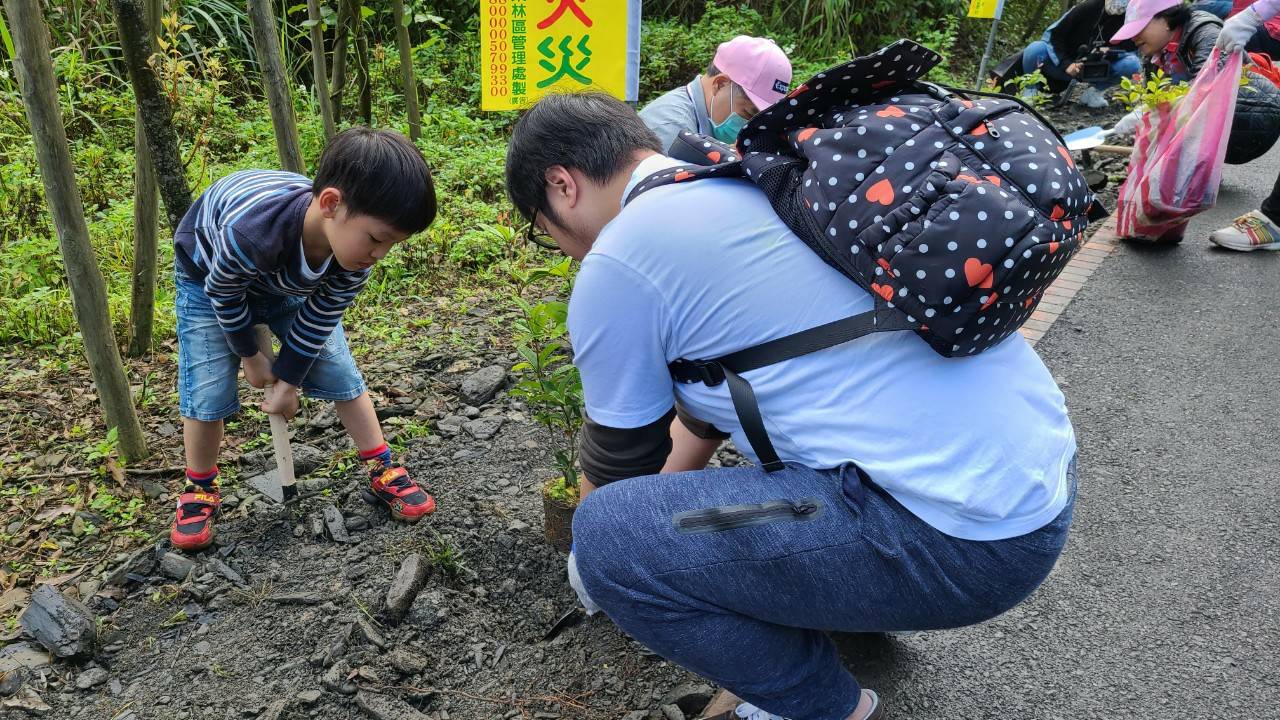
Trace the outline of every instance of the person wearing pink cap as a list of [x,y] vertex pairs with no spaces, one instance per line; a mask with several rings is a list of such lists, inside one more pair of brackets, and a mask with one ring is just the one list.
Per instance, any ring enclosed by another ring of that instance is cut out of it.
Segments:
[[660,145],[665,152],[683,130],[714,137],[724,142],[734,144],[739,131],[751,117],[784,97],[788,91],[792,77],[791,63],[784,52],[770,39],[745,36],[738,36],[720,44],[708,69],[686,85],[669,91],[644,107],[639,114],[644,123],[659,137]]
[[[1113,43],[1131,40],[1152,67],[1160,69],[1175,82],[1191,82],[1211,58],[1223,30],[1223,21],[1211,14],[1193,9],[1178,0],[1131,0],[1126,11],[1126,22],[1112,38]],[[1280,137],[1280,89],[1266,76],[1250,71],[1239,90],[1225,157],[1227,164],[1246,164],[1266,153]],[[1247,215],[1243,220],[1250,226],[1235,233],[1216,232],[1209,238],[1212,242],[1233,249],[1255,249],[1273,245],[1280,250],[1280,234]],[[1127,134],[1136,128],[1144,109],[1139,107],[1116,123],[1112,133]],[[1164,244],[1181,242],[1183,234],[1178,230],[1157,238],[1132,238]]]

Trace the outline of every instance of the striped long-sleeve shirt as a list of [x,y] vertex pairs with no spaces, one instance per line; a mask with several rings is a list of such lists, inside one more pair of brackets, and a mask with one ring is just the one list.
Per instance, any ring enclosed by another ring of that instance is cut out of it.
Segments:
[[190,208],[175,234],[175,260],[187,276],[202,283],[232,350],[240,357],[251,357],[259,351],[249,305],[249,294],[307,297],[282,343],[282,348],[272,370],[280,380],[299,386],[345,310],[365,284],[370,271],[345,271],[331,256],[318,271],[310,267],[304,255],[302,242],[303,220],[312,197],[312,182],[303,176],[285,172],[251,170],[234,173],[214,183]]

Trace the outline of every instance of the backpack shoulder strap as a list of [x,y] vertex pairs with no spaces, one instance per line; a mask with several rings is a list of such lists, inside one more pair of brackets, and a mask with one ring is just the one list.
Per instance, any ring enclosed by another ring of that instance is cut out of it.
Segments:
[[733,161],[710,166],[691,164],[670,167],[648,176],[634,186],[623,202],[624,206],[646,191],[669,184],[689,182],[694,180],[714,177],[723,178],[743,177],[742,162],[735,157]]
[[784,466],[770,440],[752,387],[740,374],[837,345],[874,333],[881,332],[918,329],[920,323],[908,320],[906,314],[877,299],[875,309],[769,341],[716,358],[704,360],[677,359],[667,366],[674,380],[687,384],[700,382],[712,387],[727,382],[735,410],[746,436],[766,472],[778,471]]

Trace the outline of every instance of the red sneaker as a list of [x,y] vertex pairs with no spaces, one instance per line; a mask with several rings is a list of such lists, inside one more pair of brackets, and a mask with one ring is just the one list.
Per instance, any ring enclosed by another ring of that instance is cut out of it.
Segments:
[[207,490],[194,486],[188,486],[185,492],[179,496],[176,517],[170,536],[172,545],[178,549],[191,552],[202,550],[213,542],[213,519],[220,507],[220,493],[217,487]]
[[393,518],[412,523],[435,510],[435,499],[410,478],[405,468],[397,464],[377,467],[370,472],[371,483],[369,488],[362,493],[365,500],[376,505],[382,505],[388,508]]

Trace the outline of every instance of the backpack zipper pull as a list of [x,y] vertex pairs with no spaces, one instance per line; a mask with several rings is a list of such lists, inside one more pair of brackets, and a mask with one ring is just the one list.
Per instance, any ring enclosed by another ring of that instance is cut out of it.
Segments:
[[985,127],[987,128],[988,134],[992,139],[999,139],[1001,135],[995,128],[992,123],[988,119],[984,119],[982,122]]

